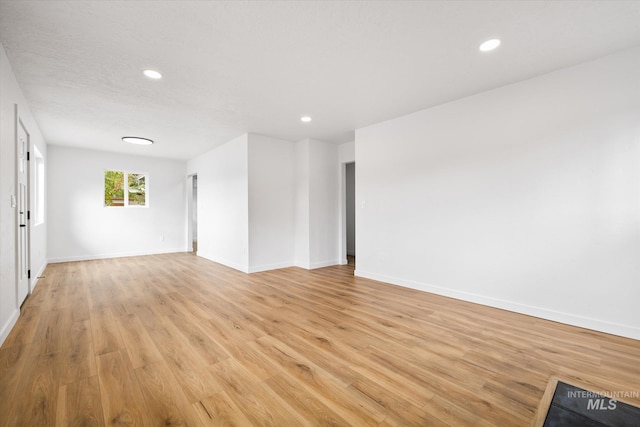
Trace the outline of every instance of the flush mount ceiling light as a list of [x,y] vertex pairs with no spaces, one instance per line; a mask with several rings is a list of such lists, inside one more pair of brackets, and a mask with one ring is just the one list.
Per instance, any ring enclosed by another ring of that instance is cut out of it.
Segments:
[[162,77],[161,73],[160,73],[157,71],[149,69],[147,69],[143,71],[144,75],[152,79],[161,79]]
[[300,118],[301,121],[305,123],[311,122],[312,121],[311,117],[307,116],[304,116]]
[[138,137],[126,136],[128,137],[122,137],[122,141],[123,141],[127,143],[139,145],[150,145],[154,143],[154,141],[150,139],[146,138]]
[[491,51],[495,49],[501,44],[501,40],[499,39],[491,39],[484,42],[479,46],[479,50],[483,52],[487,52]]

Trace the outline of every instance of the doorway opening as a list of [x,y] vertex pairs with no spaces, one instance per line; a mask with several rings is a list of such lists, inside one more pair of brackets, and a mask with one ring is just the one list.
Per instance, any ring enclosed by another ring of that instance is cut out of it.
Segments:
[[346,221],[346,248],[347,264],[355,267],[356,253],[356,232],[355,209],[355,162],[345,163],[345,199]]
[[190,218],[191,224],[191,248],[194,255],[196,255],[198,247],[197,228],[197,175],[192,175],[191,198],[191,204],[190,208],[191,212]]

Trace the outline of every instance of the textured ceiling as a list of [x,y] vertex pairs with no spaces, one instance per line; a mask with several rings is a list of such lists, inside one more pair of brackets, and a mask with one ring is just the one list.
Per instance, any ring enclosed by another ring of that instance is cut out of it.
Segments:
[[[311,137],[338,143],[352,140],[354,129],[524,79],[640,44],[640,1],[424,1],[354,1],[350,2],[308,1],[217,2],[199,1],[0,1],[0,37],[19,82],[47,140],[51,144],[188,159],[248,131],[295,141]],[[151,147],[128,146],[119,140],[124,135],[139,135],[157,140]],[[504,43],[493,53],[480,53],[476,46],[491,37],[500,37]],[[160,70],[165,78],[152,82],[141,74],[145,68]],[[303,114],[314,118],[308,125],[298,121]]]

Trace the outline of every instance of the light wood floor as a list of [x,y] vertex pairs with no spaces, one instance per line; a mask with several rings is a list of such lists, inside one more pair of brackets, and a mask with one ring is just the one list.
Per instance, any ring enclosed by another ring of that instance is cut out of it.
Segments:
[[294,268],[246,275],[186,253],[50,265],[23,309],[22,316],[0,350],[0,426],[181,425],[260,425],[287,426],[310,425],[449,425],[524,426],[531,422],[550,375],[572,378],[601,390],[640,391],[640,342],[585,330],[355,277],[351,266],[339,266],[310,271]]

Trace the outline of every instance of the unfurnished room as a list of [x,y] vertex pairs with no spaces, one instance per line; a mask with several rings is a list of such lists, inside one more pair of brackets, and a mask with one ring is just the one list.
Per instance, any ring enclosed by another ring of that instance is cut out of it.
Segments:
[[473,0],[449,1],[58,1],[0,0],[0,427],[83,426],[640,426],[640,1],[495,1]]

